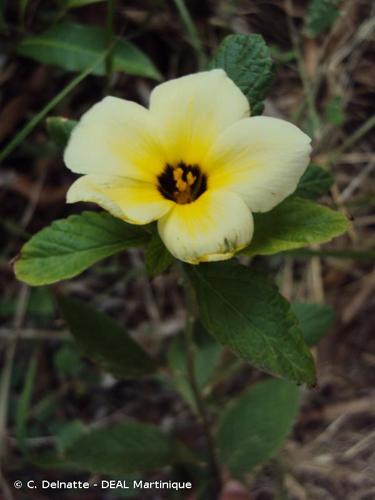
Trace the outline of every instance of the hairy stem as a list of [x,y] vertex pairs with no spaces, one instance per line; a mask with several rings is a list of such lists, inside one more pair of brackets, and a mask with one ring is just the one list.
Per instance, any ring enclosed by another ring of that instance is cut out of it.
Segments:
[[174,0],[174,2],[186,31],[190,42],[196,53],[198,61],[199,69],[204,69],[206,62],[206,57],[198,32],[187,8],[185,4],[184,0]]
[[105,62],[106,78],[107,79],[106,86],[106,94],[110,90],[113,72],[113,58],[114,36],[114,20],[115,0],[108,0],[107,7],[106,31],[107,41],[107,53],[105,58]]
[[54,98],[49,101],[45,107],[32,118],[4,148],[0,153],[0,163],[2,163],[13,151],[31,132],[57,104],[58,104],[80,83],[89,75],[90,75],[97,65],[103,62],[107,54],[107,50],[95,59],[95,62],[68,83]]
[[[306,70],[303,55],[300,46],[300,41],[296,27],[295,26],[291,14],[287,16],[287,21],[292,43],[297,60],[297,66],[300,78],[304,89],[309,118],[312,125],[314,136],[320,133],[320,119],[315,106],[315,96]],[[286,0],[289,12],[293,13],[293,4],[292,0]]]
[[204,400],[197,382],[194,363],[194,356],[195,348],[193,335],[195,318],[194,309],[194,296],[190,284],[184,276],[184,283],[186,299],[187,313],[185,333],[186,352],[187,374],[188,378],[193,394],[199,418],[202,424],[207,446],[210,471],[213,480],[212,495],[216,499],[221,490],[222,483],[221,472],[217,452],[212,433],[210,421]]

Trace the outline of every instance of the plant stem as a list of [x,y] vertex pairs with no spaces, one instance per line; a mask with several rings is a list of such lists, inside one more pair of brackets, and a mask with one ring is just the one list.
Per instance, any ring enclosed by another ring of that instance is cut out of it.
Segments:
[[28,123],[25,126],[14,138],[11,142],[6,145],[6,146],[0,154],[0,163],[23,141],[34,128],[48,113],[52,109],[75,87],[89,74],[91,73],[92,69],[90,66],[90,70],[86,70],[75,78],[58,94]]
[[19,289],[19,293],[17,303],[17,307],[13,323],[13,335],[8,344],[5,354],[4,364],[2,370],[0,385],[0,470],[1,468],[1,462],[5,455],[6,432],[9,404],[9,396],[12,373],[19,331],[22,325],[29,298],[29,292],[30,290],[26,285],[22,284]]
[[99,63],[103,61],[107,53],[107,51],[100,55],[93,64],[83,71],[66,85],[41,111],[34,116],[32,120],[23,127],[20,131],[5,147],[0,153],[0,163],[4,161],[9,155],[28,135],[35,127],[48,113],[51,110],[64,98],[83,80],[90,74]]
[[[300,48],[300,42],[297,30],[290,15],[287,15],[287,21],[292,43],[294,52],[296,54],[298,70],[303,87],[310,120],[313,129],[312,131],[314,136],[319,135],[320,121],[315,105],[315,96],[306,70],[302,52]],[[293,5],[292,0],[287,0],[287,3],[289,12],[293,12]]]
[[174,0],[175,5],[179,13],[182,22],[184,26],[189,37],[189,40],[195,51],[197,56],[199,69],[203,69],[206,64],[206,57],[198,32],[187,8],[184,0]]
[[193,338],[195,318],[194,311],[194,296],[189,282],[184,277],[184,282],[187,311],[185,334],[186,351],[187,373],[188,379],[192,390],[199,418],[200,418],[204,432],[207,446],[210,471],[213,479],[213,486],[212,490],[213,498],[217,498],[221,490],[222,483],[221,472],[215,444],[213,439],[209,417],[206,408],[205,402],[198,385],[195,373],[194,358],[195,347]]
[[106,94],[110,91],[111,83],[113,72],[113,58],[114,36],[114,8],[115,0],[108,0],[107,5],[106,33],[107,39],[107,54],[105,59],[106,79],[107,77],[106,90]]

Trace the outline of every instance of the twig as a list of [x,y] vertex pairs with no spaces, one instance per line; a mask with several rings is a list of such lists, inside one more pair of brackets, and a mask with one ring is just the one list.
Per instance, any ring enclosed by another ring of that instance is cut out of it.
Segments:
[[346,188],[342,191],[341,196],[341,202],[344,203],[350,198],[355,190],[358,189],[368,176],[375,167],[375,161],[374,163],[370,163],[356,175]]
[[344,459],[349,460],[353,459],[355,456],[367,449],[371,447],[372,449],[375,439],[375,431],[372,431],[354,445],[352,446],[347,450],[342,455]]
[[348,304],[342,316],[342,320],[344,324],[351,322],[356,316],[363,306],[366,304],[368,297],[370,297],[375,287],[375,270],[370,274],[364,276],[361,280],[361,285],[357,293],[354,297],[352,301]]
[[329,163],[331,164],[336,163],[343,153],[349,149],[357,142],[375,126],[375,114],[366,121],[352,134],[346,139],[340,147],[333,151],[329,158]]

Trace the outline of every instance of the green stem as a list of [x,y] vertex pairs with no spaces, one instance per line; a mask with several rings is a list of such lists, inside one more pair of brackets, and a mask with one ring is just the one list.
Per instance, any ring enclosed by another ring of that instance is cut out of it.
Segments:
[[102,60],[106,56],[107,52],[105,52],[94,63],[72,80],[64,87],[62,91],[55,96],[33,119],[24,126],[21,130],[5,147],[0,153],[0,163],[4,161],[13,151],[31,132],[35,127],[48,113],[52,109],[74,89],[81,81],[85,79]]
[[216,499],[221,491],[222,483],[221,472],[215,444],[213,439],[209,417],[206,408],[204,399],[202,395],[196,378],[194,362],[195,347],[193,338],[195,318],[194,311],[195,300],[193,292],[190,284],[183,275],[184,281],[187,311],[186,326],[184,331],[186,347],[187,376],[192,390],[199,418],[202,424],[207,444],[208,456],[210,471],[213,479],[212,498]]
[[[300,42],[299,37],[291,16],[287,14],[287,21],[294,51],[296,55],[298,71],[305,93],[305,97],[309,116],[313,130],[313,136],[320,128],[320,119],[315,106],[315,98],[313,89],[306,71],[303,56],[300,47]],[[292,12],[293,8],[292,0],[287,0],[289,11]]]
[[113,72],[113,58],[114,36],[114,12],[115,0],[108,0],[107,5],[106,33],[107,37],[107,54],[105,59],[106,79],[107,77],[106,93],[108,93],[110,88]]
[[175,5],[179,13],[182,22],[185,28],[189,38],[189,40],[195,51],[197,56],[198,61],[199,69],[203,69],[206,64],[206,56],[198,32],[187,8],[184,0],[174,0]]

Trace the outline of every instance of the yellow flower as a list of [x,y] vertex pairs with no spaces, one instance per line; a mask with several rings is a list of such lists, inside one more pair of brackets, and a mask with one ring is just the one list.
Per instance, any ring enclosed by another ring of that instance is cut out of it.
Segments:
[[87,201],[95,202],[113,215],[133,224],[145,224],[158,220],[158,231],[165,245],[176,258],[189,263],[227,259],[250,243],[253,232],[252,212],[264,212],[271,209],[294,191],[309,161],[310,139],[297,127],[283,120],[267,117],[251,117],[247,99],[223,70],[218,69],[186,76],[160,84],[151,93],[149,110],[131,101],[108,96],[86,112],[73,132],[65,153],[65,164],[74,172],[84,175],[74,182],[67,194],[67,202]]

